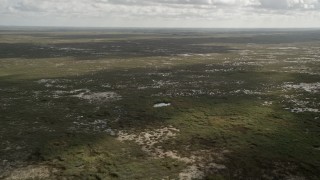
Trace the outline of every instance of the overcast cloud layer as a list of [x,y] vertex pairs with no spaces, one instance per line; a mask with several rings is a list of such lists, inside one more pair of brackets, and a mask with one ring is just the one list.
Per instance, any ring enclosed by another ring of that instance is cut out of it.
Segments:
[[78,26],[111,27],[213,27],[297,27],[320,27],[320,0],[0,0],[0,25],[16,25],[27,26],[31,25],[42,26]]

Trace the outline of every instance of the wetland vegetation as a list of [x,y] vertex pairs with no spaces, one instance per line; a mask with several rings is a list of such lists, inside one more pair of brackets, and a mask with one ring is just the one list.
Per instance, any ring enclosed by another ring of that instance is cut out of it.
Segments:
[[0,37],[0,179],[265,179],[320,179],[320,30],[271,30],[165,29],[39,29],[1,29]]

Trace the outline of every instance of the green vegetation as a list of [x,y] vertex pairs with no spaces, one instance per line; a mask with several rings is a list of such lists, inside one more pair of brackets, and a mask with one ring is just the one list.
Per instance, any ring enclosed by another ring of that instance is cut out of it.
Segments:
[[[157,31],[135,33],[129,32],[56,32],[52,31],[34,32],[13,32],[2,31],[0,36],[0,178],[11,179],[191,179],[319,179],[320,165],[320,73],[320,42],[311,40],[309,35],[320,34],[312,31],[283,33],[271,32],[232,32],[228,34],[208,31],[198,32],[177,30],[173,33]],[[169,106],[154,108],[156,103],[170,103]]]

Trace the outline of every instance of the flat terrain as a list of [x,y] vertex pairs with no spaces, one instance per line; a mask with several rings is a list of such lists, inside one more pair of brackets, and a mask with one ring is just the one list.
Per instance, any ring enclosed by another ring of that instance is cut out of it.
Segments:
[[215,179],[311,179],[318,180],[320,176],[320,30],[276,30],[150,29],[25,29],[21,28],[9,29],[1,28],[0,36],[0,179]]

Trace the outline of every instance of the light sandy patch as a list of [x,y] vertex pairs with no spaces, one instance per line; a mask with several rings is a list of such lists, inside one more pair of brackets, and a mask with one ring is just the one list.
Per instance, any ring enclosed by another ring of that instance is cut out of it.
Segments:
[[267,49],[272,49],[285,50],[297,50],[300,48],[296,47],[272,47],[274,48],[269,48]]
[[191,54],[178,54],[178,56],[187,57],[194,56]]
[[294,84],[290,83],[286,83],[282,86],[286,89],[301,89],[308,92],[312,93],[316,93],[319,92],[320,88],[320,83],[318,82],[316,83],[306,83]]
[[177,153],[179,152],[168,150],[170,151],[165,151],[160,148],[162,147],[158,147],[153,150],[156,151],[151,154],[155,157],[162,158],[170,157],[169,158],[173,159],[189,164],[195,163],[196,159],[196,157],[195,156],[187,157],[182,157]]
[[224,165],[218,164],[213,162],[218,160],[220,161],[224,159],[224,154],[230,152],[225,150],[218,153],[214,150],[211,151],[207,150],[202,150],[194,152],[190,152],[191,155],[188,157],[181,156],[177,151],[173,150],[165,150],[158,144],[170,139],[175,138],[180,131],[172,126],[158,129],[146,131],[136,134],[130,134],[123,131],[119,131],[117,139],[122,142],[127,141],[132,141],[140,145],[142,150],[154,158],[170,158],[187,164],[187,166],[179,175],[179,179],[184,180],[200,179],[204,178],[206,173],[213,173],[226,168]]
[[264,106],[270,106],[274,103],[271,101],[266,101],[261,104]]
[[16,169],[11,172],[6,178],[3,179],[8,180],[14,180],[31,179],[47,179],[51,177],[56,171],[57,173],[57,169],[52,168],[48,166],[42,165],[29,165],[29,166],[21,168]]
[[188,167],[179,174],[179,179],[182,180],[187,180],[198,179],[202,179],[204,176],[205,175],[204,172],[198,170],[200,169],[195,165],[192,165]]
[[104,84],[102,85],[101,86],[101,87],[106,88],[111,88],[111,85],[109,84]]
[[320,112],[318,109],[312,108],[293,108],[289,111],[296,113],[309,112],[317,112],[315,113]]
[[68,82],[71,80],[65,79],[41,79],[35,82],[39,83],[37,84],[42,84],[46,87],[48,88],[52,87],[59,88],[67,88],[67,86],[65,85],[57,84],[60,83]]
[[291,107],[287,107],[284,109],[289,110],[294,113],[312,112],[318,113],[320,110],[316,108],[320,106],[316,103],[311,100],[313,99],[307,98],[305,99],[307,100],[300,100],[296,98],[298,97],[291,95],[284,95],[284,96],[291,105],[292,103]]
[[225,159],[224,155],[228,153],[230,153],[230,151],[226,150],[219,150],[221,151],[215,150],[198,150],[200,151],[192,152],[192,154],[193,154],[191,159],[194,161],[185,169],[179,174],[179,179],[182,180],[203,179],[205,174],[211,174],[216,173],[227,168],[225,165],[221,164],[215,163],[215,161],[222,161]]
[[69,91],[61,90],[53,91],[52,94],[53,98],[60,98],[65,96],[69,96],[69,95],[81,92],[84,93],[88,93],[91,91],[88,89],[78,89]]
[[158,76],[167,77],[172,75],[172,73],[148,73],[149,76]]
[[153,107],[155,108],[166,107],[171,105],[171,103],[157,103],[156,105],[155,103]]
[[221,72],[229,72],[238,70],[235,68],[228,68],[224,69],[220,68],[222,69],[214,69],[206,70],[204,71],[208,73]]
[[158,143],[162,142],[171,138],[176,137],[176,133],[180,131],[179,130],[173,127],[163,127],[165,128],[158,129],[151,131],[142,132],[137,135],[135,134],[129,134],[123,131],[119,131],[118,134],[118,138],[116,138],[120,141],[133,141],[137,143],[138,144],[143,146],[143,149],[145,149],[149,152],[153,150],[151,149],[155,149],[154,145]]
[[211,163],[207,164],[203,163],[198,163],[197,165],[193,165],[189,166],[180,173],[179,174],[179,179],[182,180],[202,179],[203,179],[206,173],[209,172],[211,173],[216,172],[220,170],[226,169],[226,166],[224,165],[219,164],[215,163]]
[[159,89],[159,88],[171,86],[171,87],[173,86],[177,86],[178,84],[177,82],[165,81],[161,80],[159,81],[153,80],[153,83],[149,85],[145,86],[141,86],[137,87],[138,90],[142,90],[151,88],[152,89]]
[[121,96],[114,92],[105,92],[87,93],[83,92],[76,95],[72,95],[72,97],[76,97],[81,99],[88,100],[90,102],[104,102],[120,100],[121,98]]
[[264,93],[257,91],[250,90],[244,89],[240,89],[232,91],[231,90],[230,94],[240,94],[243,93],[241,94],[252,95],[261,95]]
[[75,89],[77,90],[73,90],[68,93],[72,93],[70,94],[74,93],[83,92],[89,93],[91,91],[88,89]]
[[35,82],[37,82],[37,83],[42,84],[51,83],[49,84],[55,83],[58,81],[54,79],[41,79]]

